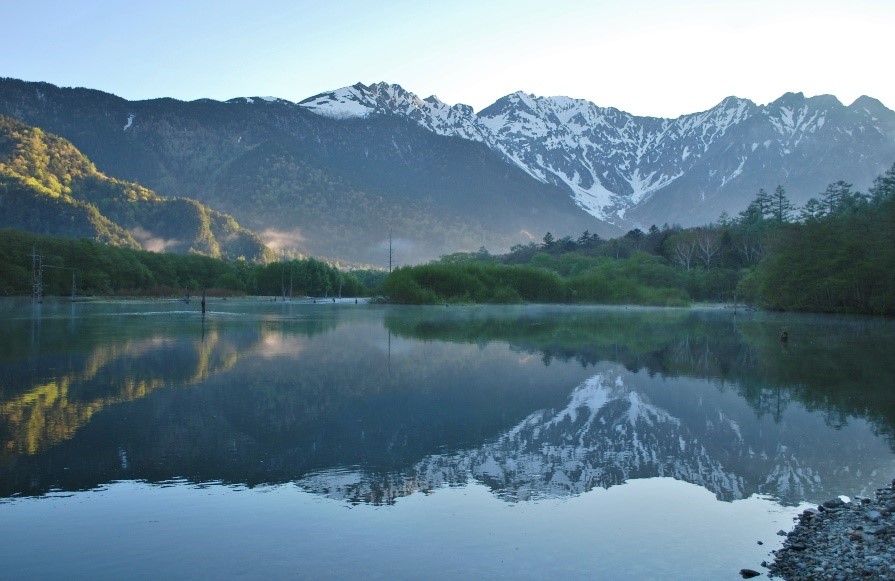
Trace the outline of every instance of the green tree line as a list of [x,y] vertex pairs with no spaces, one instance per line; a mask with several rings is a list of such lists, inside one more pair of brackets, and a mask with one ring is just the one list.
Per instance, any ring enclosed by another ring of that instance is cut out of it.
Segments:
[[64,296],[71,294],[73,274],[78,295],[121,295],[178,296],[185,292],[196,294],[205,290],[213,294],[333,297],[338,296],[366,296],[371,292],[361,279],[375,285],[378,281],[376,273],[344,272],[322,261],[313,258],[282,261],[264,264],[238,260],[224,260],[196,254],[159,253],[107,245],[88,239],[71,240],[67,238],[42,236],[10,229],[0,229],[0,295],[27,295],[31,293],[32,277],[32,250],[43,256],[44,272],[44,294]]
[[450,254],[431,264],[399,268],[386,279],[382,292],[395,303],[485,302],[494,303],[535,302],[678,305],[694,301],[743,301],[768,309],[895,315],[895,165],[877,179],[867,193],[855,191],[850,184],[838,181],[797,209],[780,185],[770,193],[760,189],[749,206],[734,218],[723,213],[716,223],[701,227],[653,226],[646,232],[637,228],[618,238],[605,240],[587,231],[576,237],[557,238],[548,231],[541,242],[515,246],[505,255],[492,255],[483,247],[477,252]]
[[64,295],[71,293],[71,271],[75,270],[79,294],[174,294],[211,289],[238,294],[312,296],[359,295],[380,292],[396,303],[516,303],[521,302],[683,305],[695,301],[743,301],[768,309],[894,315],[895,311],[895,165],[876,180],[867,193],[855,191],[850,184],[837,181],[797,210],[779,185],[771,194],[761,189],[747,208],[734,217],[722,215],[716,223],[694,229],[665,225],[642,231],[637,228],[618,238],[606,240],[586,231],[577,237],[556,238],[548,232],[540,243],[517,245],[504,255],[492,255],[483,247],[478,252],[450,254],[431,264],[399,268],[388,276],[378,271],[345,273],[316,259],[294,260],[266,264],[221,260],[194,254],[163,254],[105,245],[94,241],[44,237],[11,230],[0,231],[0,294],[29,294],[31,286],[31,249],[36,246],[49,267],[45,279],[46,293]]

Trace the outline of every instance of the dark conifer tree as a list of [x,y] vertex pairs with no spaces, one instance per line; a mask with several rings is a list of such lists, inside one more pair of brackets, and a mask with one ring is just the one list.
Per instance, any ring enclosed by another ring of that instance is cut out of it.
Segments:
[[794,206],[790,201],[783,187],[778,184],[770,198],[770,213],[773,219],[778,223],[790,222],[794,210]]

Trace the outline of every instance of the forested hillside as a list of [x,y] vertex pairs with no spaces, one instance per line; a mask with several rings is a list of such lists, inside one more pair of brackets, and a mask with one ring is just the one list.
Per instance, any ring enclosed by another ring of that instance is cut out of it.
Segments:
[[636,229],[617,239],[605,240],[586,231],[576,238],[566,236],[558,239],[548,232],[540,244],[517,245],[507,254],[492,256],[484,247],[478,253],[456,253],[428,265],[398,269],[385,282],[384,291],[392,301],[410,303],[457,302],[556,302],[679,305],[694,301],[717,301],[745,303],[768,309],[895,315],[895,165],[862,194],[843,181],[832,184],[797,210],[781,186],[769,193],[760,189],[747,209],[734,218],[723,214],[716,223],[705,227],[685,229],[673,225],[653,226],[646,232]]
[[189,252],[215,257],[244,258],[251,260],[271,260],[272,254],[257,235],[239,226],[233,218],[188,198],[165,198],[142,186],[108,177],[97,170],[94,164],[68,141],[0,115],[0,227],[12,227],[36,233],[91,239],[118,246],[184,253]]
[[240,224],[261,234],[267,241],[290,252],[383,266],[387,263],[389,233],[393,231],[396,260],[404,264],[418,263],[458,249],[471,251],[482,245],[505,251],[515,243],[530,241],[532,232],[598,229],[605,235],[623,232],[596,219],[577,206],[564,188],[540,182],[481,143],[431,133],[412,120],[391,116],[339,121],[322,117],[295,103],[277,99],[239,98],[223,103],[206,99],[189,102],[166,99],[130,101],[96,90],[60,88],[49,84],[0,79],[0,113],[66,138],[88,156],[105,175],[139,183],[164,196],[187,196],[233,216]]

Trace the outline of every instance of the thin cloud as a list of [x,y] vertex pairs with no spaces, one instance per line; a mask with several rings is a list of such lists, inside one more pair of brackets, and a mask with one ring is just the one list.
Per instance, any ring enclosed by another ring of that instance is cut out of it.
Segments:
[[296,229],[287,231],[270,228],[261,232],[260,236],[267,246],[276,251],[283,250],[296,250],[306,242],[307,238],[301,234],[300,229]]
[[153,233],[141,227],[136,227],[129,232],[141,245],[144,249],[155,252],[164,252],[172,248],[182,245],[183,241],[176,239],[165,239],[160,237],[156,237]]

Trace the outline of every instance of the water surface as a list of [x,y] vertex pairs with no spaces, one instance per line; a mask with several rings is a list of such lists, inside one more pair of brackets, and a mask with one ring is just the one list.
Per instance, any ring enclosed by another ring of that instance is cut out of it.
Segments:
[[892,433],[895,425],[895,324],[879,319],[781,315],[711,310],[574,307],[407,307],[214,300],[203,318],[196,305],[156,301],[0,303],[5,332],[0,341],[0,574],[16,578],[227,577],[396,578],[736,578],[741,567],[759,568],[801,507],[843,494],[871,494],[895,475]]

